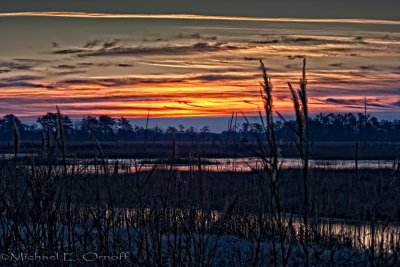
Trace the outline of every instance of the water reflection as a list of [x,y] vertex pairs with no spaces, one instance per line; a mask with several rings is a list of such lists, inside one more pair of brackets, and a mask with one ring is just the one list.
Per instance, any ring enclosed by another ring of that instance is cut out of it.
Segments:
[[[121,159],[107,160],[108,165],[114,166],[117,164],[119,171],[126,173],[133,173],[140,171],[150,170],[154,168],[162,170],[198,171],[200,170],[214,172],[247,172],[256,170],[260,170],[264,167],[262,161],[258,158],[231,158],[217,159],[207,158],[200,164],[195,160],[186,162],[185,164],[165,162],[159,160],[143,159],[133,160]],[[310,168],[318,169],[337,170],[348,170],[355,169],[355,160],[309,160]],[[358,160],[358,169],[390,169],[394,167],[394,162],[389,160]],[[281,160],[281,165],[283,169],[296,168],[302,168],[302,164],[301,159],[285,158]]]
[[[190,224],[194,231],[212,231],[223,221],[225,231],[229,233],[237,234],[246,238],[252,238],[254,232],[260,232],[260,225],[262,228],[261,232],[270,229],[271,225],[276,222],[267,213],[260,218],[264,221],[260,224],[257,220],[261,217],[252,214],[236,214],[230,217],[228,221],[224,221],[224,213],[213,210],[189,209],[163,208],[150,208],[128,209],[116,208],[100,211],[106,215],[107,221],[112,222],[117,226],[127,229],[143,227],[148,222],[153,222],[156,216],[158,221],[162,221],[167,232],[169,226],[186,227]],[[348,247],[365,250],[369,250],[373,247],[377,250],[386,251],[390,253],[398,247],[400,243],[400,225],[390,224],[382,222],[352,221],[328,218],[318,218],[318,220],[312,220],[311,226],[312,239],[318,242],[337,242]],[[286,214],[281,221],[283,226],[292,228],[297,239],[301,237],[304,230],[304,225],[300,216]],[[88,208],[82,208],[79,213],[81,216],[91,214],[96,217],[96,210],[88,212]],[[101,213],[97,215],[101,218]]]

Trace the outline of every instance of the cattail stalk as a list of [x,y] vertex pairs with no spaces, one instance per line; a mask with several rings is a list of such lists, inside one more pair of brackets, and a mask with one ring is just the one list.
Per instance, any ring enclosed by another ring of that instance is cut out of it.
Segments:
[[295,131],[297,138],[297,143],[296,143],[299,153],[301,160],[302,158],[303,182],[304,206],[303,214],[304,231],[304,242],[305,262],[305,266],[309,266],[309,253],[308,249],[309,243],[309,199],[308,186],[309,152],[309,148],[308,139],[309,135],[308,118],[308,101],[307,90],[306,67],[306,60],[304,57],[303,62],[302,77],[299,83],[300,89],[297,90],[293,89],[292,85],[288,82],[289,89],[292,96],[292,100],[296,117],[296,122],[297,128]]
[[[273,236],[276,228],[279,240],[279,247],[283,266],[287,266],[287,260],[290,254],[290,249],[286,248],[285,244],[287,237],[287,231],[285,230],[286,226],[284,225],[282,211],[282,205],[280,196],[279,173],[280,169],[279,158],[279,151],[274,120],[273,101],[273,94],[272,96],[273,87],[271,80],[264,64],[260,59],[260,63],[263,76],[263,81],[261,84],[260,92],[264,105],[264,109],[265,123],[260,113],[261,121],[262,121],[266,137],[267,144],[265,148],[262,141],[258,143],[263,155],[262,159],[264,163],[267,174],[270,179],[271,215],[273,222],[272,232]],[[275,252],[275,240],[273,240],[273,248]],[[273,262],[277,263],[276,257]]]

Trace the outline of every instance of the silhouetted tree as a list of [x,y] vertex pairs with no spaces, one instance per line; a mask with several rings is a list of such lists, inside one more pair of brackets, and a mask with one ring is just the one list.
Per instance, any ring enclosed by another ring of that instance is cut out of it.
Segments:
[[[38,118],[37,121],[41,126],[43,131],[46,133],[51,133],[55,134],[57,132],[57,128],[58,114],[56,113],[47,113],[47,114],[43,116]],[[67,136],[72,134],[73,132],[73,124],[71,120],[68,116],[61,115],[61,121],[64,133]]]
[[81,131],[84,136],[93,136],[97,138],[98,138],[100,132],[99,129],[99,122],[97,119],[97,118],[90,116],[85,116],[82,120],[81,127]]
[[[396,142],[400,141],[400,120],[380,120],[368,114],[359,113],[355,114],[350,113],[338,114],[329,113],[325,115],[321,113],[312,118],[308,118],[310,141],[345,142],[364,142],[379,141]],[[135,125],[134,130],[128,119],[124,118],[117,119],[104,115],[98,117],[86,116],[81,120],[75,122],[75,128],[69,116],[61,115],[63,128],[65,135],[74,140],[92,140],[93,137],[105,141],[117,140],[121,137],[125,140],[138,140],[143,141],[146,137],[146,131],[144,127]],[[205,126],[201,128],[198,135],[196,130],[192,125],[187,128],[183,125],[179,125],[178,129],[174,127],[168,127],[165,131],[157,125],[153,128],[147,130],[147,137],[156,140],[171,140],[175,134],[179,141],[184,140],[194,142],[197,136],[203,140],[219,140],[224,143],[231,141],[233,134],[237,135],[235,140],[253,140],[257,137],[262,139],[265,134],[262,124],[245,122],[241,125],[241,129],[235,132],[232,128],[219,134],[211,133],[209,127]],[[40,127],[36,124],[28,125],[24,124],[14,114],[9,114],[0,119],[0,141],[12,141],[14,120],[22,140],[42,140],[42,130],[56,135],[57,127],[57,113],[48,113],[36,120]],[[282,141],[296,141],[292,130],[295,126],[294,121],[276,121],[275,126],[277,137]]]
[[210,133],[210,131],[209,126],[203,126],[200,130],[200,136],[202,140],[206,140],[208,136]]
[[13,114],[6,114],[0,121],[0,125],[1,139],[5,141],[11,141],[13,137],[14,122],[17,127],[19,132],[21,135],[25,133],[25,129],[26,127],[20,120],[20,119]]
[[171,136],[175,135],[178,131],[175,127],[169,126],[166,131],[166,134]]
[[117,122],[117,134],[122,137],[125,139],[123,140],[127,140],[130,135],[134,133],[133,128],[128,119],[121,117]]
[[191,142],[194,143],[194,141],[196,134],[196,130],[193,126],[189,126],[191,127],[187,128],[186,133],[190,138]]
[[102,134],[108,139],[110,139],[114,136],[114,132],[116,124],[116,123],[115,119],[105,115],[101,115],[100,117],[99,115],[99,129]]

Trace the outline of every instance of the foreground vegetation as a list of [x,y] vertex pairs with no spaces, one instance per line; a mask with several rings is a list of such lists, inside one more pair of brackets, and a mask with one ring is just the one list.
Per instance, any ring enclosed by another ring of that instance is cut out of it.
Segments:
[[[277,265],[303,266],[305,258],[303,245],[304,232],[301,216],[304,206],[301,197],[304,193],[301,184],[302,169],[281,170],[280,193],[284,197],[281,202],[281,218],[276,218],[270,210],[271,184],[265,181],[262,172],[220,173],[204,171],[202,165],[194,164],[192,172],[182,172],[167,166],[147,171],[140,171],[141,165],[132,162],[135,171],[124,173],[117,167],[102,162],[100,150],[96,161],[86,165],[54,166],[50,157],[48,164],[20,166],[14,164],[13,160],[2,160],[0,172],[3,182],[0,193],[2,216],[0,222],[1,235],[0,244],[4,252],[22,252],[32,256],[35,252],[40,254],[71,253],[78,256],[92,250],[102,255],[118,255],[122,252],[129,252],[130,257],[123,261],[93,261],[93,266],[263,266]],[[337,170],[311,169],[310,174],[310,218],[309,248],[310,266],[395,266],[399,264],[400,241],[400,209],[397,199],[400,183],[397,170],[359,170],[358,175],[352,170]],[[88,262],[80,259],[81,266],[90,266]],[[35,266],[44,266],[42,261],[37,261]]]

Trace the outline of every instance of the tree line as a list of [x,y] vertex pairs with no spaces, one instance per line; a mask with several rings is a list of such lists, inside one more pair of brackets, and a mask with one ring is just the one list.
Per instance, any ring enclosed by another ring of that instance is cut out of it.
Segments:
[[[193,142],[200,141],[243,142],[255,142],[257,138],[262,139],[265,134],[261,123],[253,123],[247,122],[240,124],[232,124],[224,131],[220,133],[213,133],[207,125],[199,129],[192,126],[187,127],[181,124],[177,127],[171,126],[165,129],[157,126],[150,128],[134,125],[126,117],[115,118],[105,115],[97,116],[84,116],[81,120],[73,122],[68,116],[55,113],[49,113],[38,118],[34,124],[25,124],[15,115],[9,114],[0,119],[0,141],[12,141],[14,129],[17,127],[21,140],[41,140],[50,136],[56,136],[61,122],[63,133],[66,139],[70,141],[83,141],[96,139],[100,141],[141,141],[145,140],[162,141],[176,139],[180,141],[189,141]],[[321,114],[309,119],[309,124],[310,141],[342,142],[353,141],[380,141],[393,142],[400,141],[400,120],[380,120],[373,116],[360,113],[356,114],[351,113],[339,114]],[[280,141],[294,141],[296,137],[293,131],[296,123],[292,120],[282,120],[275,123],[277,136]]]

